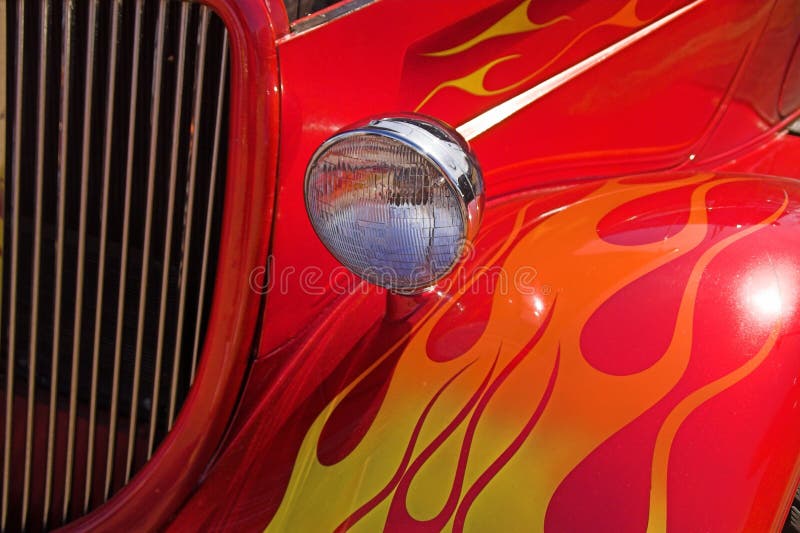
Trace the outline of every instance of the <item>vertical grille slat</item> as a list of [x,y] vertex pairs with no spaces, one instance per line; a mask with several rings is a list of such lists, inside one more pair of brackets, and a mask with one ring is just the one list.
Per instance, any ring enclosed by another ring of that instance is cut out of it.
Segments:
[[[61,72],[59,100],[58,166],[57,203],[55,284],[53,302],[53,331],[59,331],[61,326],[61,306],[62,302],[66,200],[67,150],[67,142],[69,127],[69,110],[71,49],[72,16],[73,12],[72,0],[63,0],[61,56]],[[54,461],[56,412],[57,402],[59,367],[59,354],[60,340],[58,336],[54,336],[52,344],[51,359],[51,376],[49,405],[46,468],[42,522],[45,529],[48,521],[51,503]]]
[[[0,0],[0,85],[0,122],[0,169],[0,193],[5,200],[6,183],[8,179],[5,161],[7,130],[7,114],[6,71],[9,66],[6,41],[7,37],[6,20],[8,11],[6,0]],[[5,528],[7,507],[7,497],[5,475],[0,481],[0,527]],[[0,202],[0,217],[7,216],[8,206],[5,202]],[[0,259],[7,244],[0,234]],[[10,434],[8,426],[4,424],[5,436]],[[4,316],[0,305],[0,324]],[[0,282],[0,295],[2,295],[2,286]],[[6,383],[7,391],[12,388]],[[4,451],[6,446],[4,437]],[[7,421],[11,420],[7,417]]]
[[[120,257],[120,267],[118,300],[116,322],[111,399],[104,488],[104,500],[108,499],[111,488],[114,459],[119,398],[119,385],[126,290],[130,227],[130,213],[132,189],[134,148],[136,127],[137,98],[130,98],[126,149],[124,211],[122,226],[122,239]],[[132,57],[131,78],[132,94],[138,94],[139,66],[142,34],[141,29],[143,14],[144,0],[135,0],[135,7],[134,30],[132,40]]]
[[2,144],[0,272],[0,386],[3,475],[0,531],[55,529],[94,509],[116,493],[146,464],[172,427],[194,379],[212,303],[226,180],[229,74],[229,46],[224,24],[209,7],[179,0],[0,0],[0,36],[8,62],[4,82],[8,113]]
[[[10,228],[11,244],[11,258],[9,272],[9,286],[7,291],[3,290],[3,296],[7,295],[11,303],[8,307],[8,326],[6,332],[6,381],[3,467],[2,512],[0,519],[0,526],[5,532],[8,522],[10,491],[10,481],[13,409],[14,405],[16,346],[16,334],[17,266],[19,251],[19,216],[21,172],[21,154],[22,104],[24,61],[24,34],[25,20],[24,5],[19,2],[16,6],[17,25],[14,88],[13,92],[14,106],[14,114],[11,138],[12,142],[11,153],[11,180],[10,184],[11,200],[8,211],[11,216],[10,224],[3,226]],[[3,263],[6,262],[4,245],[3,250]],[[3,16],[6,22],[12,17]],[[9,167],[4,160],[4,169]],[[9,2],[8,6],[15,5]]]
[[[167,206],[166,224],[162,257],[164,258],[162,267],[158,317],[158,331],[156,343],[155,376],[161,375],[164,346],[164,337],[166,317],[166,306],[168,297],[170,266],[175,198],[175,192],[177,176],[178,144],[173,142],[170,153],[169,172],[169,188]],[[188,22],[188,3],[181,5],[180,16],[179,44],[177,62],[177,80],[175,84],[174,105],[172,121],[172,128],[173,136],[177,137],[180,130],[183,98],[183,87],[185,71],[185,59],[186,37]],[[151,456],[154,442],[160,394],[160,380],[153,380],[152,401],[148,435],[147,458]]]
[[[218,174],[218,169],[220,150],[220,142],[223,120],[222,110],[225,94],[228,54],[228,37],[224,34],[222,45],[217,95],[210,177],[207,200],[206,213],[212,213],[215,200],[216,178]],[[199,300],[196,311],[191,362],[190,380],[193,381],[196,372],[202,327],[208,269],[208,259],[212,230],[211,226],[212,216],[207,216],[204,231],[202,261],[198,296]]]
[[114,137],[114,100],[116,92],[117,61],[120,6],[121,0],[113,0],[111,8],[112,9],[111,34],[109,40],[109,50],[104,130],[106,134],[103,146],[102,196],[101,205],[100,239],[98,261],[99,261],[96,292],[94,323],[95,325],[92,346],[92,366],[89,417],[89,426],[87,440],[87,455],[85,476],[83,513],[89,508],[94,470],[94,453],[97,412],[98,377],[103,308],[108,222],[108,208],[109,186],[111,175],[112,141]]
[[49,16],[50,0],[40,0],[39,54],[41,59],[39,64],[36,119],[36,148],[34,234],[33,240],[30,306],[27,403],[26,408],[25,452],[21,514],[22,529],[26,529],[26,521],[30,495],[30,488],[33,448],[33,422],[36,399],[35,380],[30,377],[36,375],[37,359],[39,292],[41,261],[42,217],[43,204],[46,110],[47,68]]
[[175,348],[173,354],[173,367],[169,390],[170,394],[167,422],[167,427],[171,428],[173,424],[177,396],[178,380],[181,361],[180,356],[182,349],[182,337],[180,333],[183,329],[186,294],[186,284],[187,278],[183,274],[188,265],[191,248],[191,236],[193,224],[195,186],[197,165],[197,142],[202,108],[201,104],[202,100],[209,15],[209,9],[203,5],[201,9],[201,18],[198,39],[198,60],[196,64],[194,92],[194,105],[192,111],[189,151],[189,174],[187,190],[187,205],[185,211],[184,236],[181,247],[182,252],[179,267],[180,272],[179,276],[180,282],[178,311],[175,329],[176,333]]
[[138,401],[142,362],[146,305],[151,241],[153,202],[158,143],[163,52],[165,36],[167,0],[159,0],[158,16],[156,30],[154,57],[153,61],[152,98],[148,160],[144,235],[142,247],[141,276],[140,280],[135,354],[131,404],[129,420],[127,451],[124,481],[127,483],[131,477],[138,410]]
[[83,128],[81,140],[80,197],[77,261],[73,321],[73,335],[69,395],[69,406],[64,495],[62,509],[62,520],[67,521],[72,497],[73,468],[75,459],[76,420],[77,412],[78,378],[81,350],[81,330],[83,314],[83,296],[86,238],[87,200],[90,162],[89,157],[93,99],[95,34],[97,11],[97,0],[89,0],[88,5],[89,12],[88,18],[83,107]]

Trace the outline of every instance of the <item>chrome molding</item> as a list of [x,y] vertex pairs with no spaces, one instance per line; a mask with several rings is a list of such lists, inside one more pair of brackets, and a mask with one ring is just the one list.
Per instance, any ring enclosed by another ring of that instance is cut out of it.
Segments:
[[310,15],[291,25],[292,33],[301,33],[341,17],[349,14],[377,1],[375,0],[351,0],[337,5],[329,9]]
[[468,142],[512,116],[534,102],[557,89],[568,82],[607,60],[626,48],[637,42],[702,4],[706,0],[697,0],[669,14],[572,66],[468,121],[456,129]]

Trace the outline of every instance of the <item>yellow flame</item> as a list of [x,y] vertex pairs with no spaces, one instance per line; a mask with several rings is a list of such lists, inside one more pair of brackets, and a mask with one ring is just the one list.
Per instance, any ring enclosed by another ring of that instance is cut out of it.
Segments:
[[561,21],[571,20],[571,17],[563,15],[541,24],[536,23],[530,20],[527,13],[533,0],[524,0],[524,1],[494,24],[477,36],[459,45],[442,51],[429,53],[424,55],[439,57],[454,55],[465,51],[485,41],[499,37],[504,36],[530,32],[545,28],[555,24]]
[[443,89],[449,87],[460,89],[476,96],[490,96],[503,93],[509,90],[509,86],[494,90],[487,89],[484,84],[487,74],[494,66],[507,61],[521,57],[519,54],[513,54],[493,60],[463,77],[443,82],[427,95],[419,105],[414,110],[419,111],[426,103]]
[[[669,457],[672,443],[683,421],[702,404],[745,378],[759,366],[771,351],[778,339],[781,328],[781,316],[777,313],[767,340],[754,357],[748,359],[744,364],[728,374],[696,390],[683,399],[669,414],[659,431],[656,441],[652,466],[650,507],[648,523],[648,533],[666,532],[667,507],[667,474]],[[700,260],[693,271],[690,283],[695,291],[703,271],[713,257],[733,243],[776,221],[789,205],[786,197],[780,208],[756,225],[729,237],[713,246]]]
[[[379,503],[349,527],[356,532],[383,529],[396,490],[391,481],[408,470],[403,457],[417,458],[438,438],[444,439],[410,482],[403,509],[419,521],[439,514],[450,494],[458,458],[466,454],[463,484],[456,493],[467,530],[487,530],[542,529],[550,499],[566,476],[598,446],[669,393],[685,371],[691,354],[694,308],[700,278],[709,262],[731,244],[775,220],[786,206],[758,225],[733,235],[703,252],[684,288],[671,343],[650,368],[626,377],[606,374],[588,364],[580,349],[580,334],[589,318],[609,298],[631,282],[696,248],[707,236],[706,194],[714,187],[729,181],[702,174],[678,180],[630,186],[618,181],[609,182],[584,199],[544,219],[526,234],[521,234],[524,211],[517,216],[513,233],[502,247],[510,252],[501,266],[509,273],[534,264],[538,273],[534,295],[512,286],[510,293],[494,292],[486,328],[476,343],[460,357],[446,362],[435,362],[426,355],[427,340],[448,306],[437,307],[411,334],[394,371],[383,402],[364,437],[349,455],[334,465],[321,465],[316,452],[322,430],[336,407],[369,372],[365,372],[336,397],[312,425],[302,444],[286,494],[267,531],[331,531],[380,493]],[[604,216],[618,206],[644,196],[694,184],[688,223],[676,234],[660,242],[622,247],[597,238],[597,225]],[[658,524],[665,491],[660,481],[673,434],[690,410],[740,379],[765,357],[763,353],[723,380],[703,388],[678,405],[659,435],[654,463],[653,522]],[[525,437],[508,462],[469,498],[465,498],[520,435]],[[529,434],[522,433],[544,397],[549,398]],[[520,353],[526,357],[502,380],[501,374]],[[468,425],[474,424],[471,445],[464,447]],[[474,407],[473,399],[487,400],[481,409]],[[550,322],[535,310],[547,309]],[[544,283],[553,288],[551,294],[543,289]]]
[[[532,73],[515,82],[496,89],[488,89],[485,84],[486,79],[493,67],[508,60],[518,58],[520,54],[508,55],[494,60],[464,76],[441,83],[428,94],[414,110],[418,111],[442,90],[448,87],[455,88],[476,96],[494,96],[514,90],[528,83],[556,62],[587,34],[600,27],[609,26],[616,26],[628,28],[637,28],[649,23],[651,19],[641,19],[636,14],[637,0],[630,0],[609,17],[583,30],[556,54]],[[531,0],[527,0],[479,36],[456,47],[440,52],[424,54],[430,56],[445,56],[460,53],[485,40],[501,36],[538,30],[561,20],[572,19],[564,15],[542,25],[531,24],[527,16],[527,8]],[[519,16],[523,16],[531,27],[527,27]]]

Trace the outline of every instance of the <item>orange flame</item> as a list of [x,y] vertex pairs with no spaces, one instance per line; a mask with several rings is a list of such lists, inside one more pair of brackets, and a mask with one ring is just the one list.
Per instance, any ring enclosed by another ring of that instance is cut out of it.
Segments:
[[[691,355],[695,302],[701,277],[710,261],[735,242],[774,222],[787,209],[788,199],[776,211],[756,225],[733,234],[705,250],[694,265],[682,295],[670,344],[651,367],[624,377],[605,373],[589,364],[580,349],[581,331],[597,309],[628,284],[697,248],[708,234],[706,196],[713,187],[733,181],[702,174],[672,181],[632,186],[612,180],[580,201],[552,214],[523,235],[524,210],[518,214],[513,232],[489,264],[508,254],[501,265],[509,272],[534,264],[539,274],[532,292],[513,287],[509,294],[493,293],[489,321],[479,340],[461,356],[444,362],[433,361],[426,353],[427,341],[451,302],[434,309],[392,351],[408,341],[394,371],[381,407],[361,442],[339,463],[324,466],[317,458],[317,446],[324,426],[337,406],[368,373],[369,369],[332,400],[309,429],[302,445],[285,496],[267,531],[377,530],[410,521],[430,529],[510,530],[526,523],[526,529],[542,530],[549,502],[560,484],[592,451],[663,398],[683,376]],[[693,185],[688,223],[675,234],[659,242],[622,246],[599,239],[597,225],[613,209],[641,197]],[[698,406],[745,377],[762,362],[774,344],[781,325],[775,324],[773,332],[756,356],[730,374],[690,394],[669,414],[658,435],[653,460],[650,529],[663,530],[666,514],[666,467],[673,438],[684,419]]]
[[[556,54],[534,71],[515,82],[496,89],[486,88],[486,78],[496,65],[521,57],[521,54],[508,55],[492,60],[464,76],[442,82],[427,95],[414,110],[418,111],[442,90],[449,87],[461,90],[475,96],[492,96],[502,94],[517,89],[531,81],[571,50],[578,41],[597,28],[609,26],[616,26],[626,28],[639,28],[650,22],[650,19],[640,19],[636,14],[637,0],[630,0],[612,15],[584,29]],[[504,36],[536,31],[565,20],[573,20],[568,16],[560,16],[542,24],[534,24],[528,17],[528,9],[532,0],[526,0],[485,31],[462,44],[443,51],[425,54],[434,57],[450,56],[461,53],[484,41]]]
[[487,29],[475,37],[459,45],[442,51],[425,54],[434,57],[440,57],[453,55],[461,53],[485,41],[504,36],[531,32],[548,27],[562,21],[572,20],[571,17],[563,15],[541,24],[531,21],[527,13],[533,0],[524,0],[523,2]]

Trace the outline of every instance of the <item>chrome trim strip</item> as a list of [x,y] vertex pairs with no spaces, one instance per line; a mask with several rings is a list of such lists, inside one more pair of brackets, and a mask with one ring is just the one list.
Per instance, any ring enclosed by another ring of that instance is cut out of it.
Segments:
[[2,507],[0,514],[0,529],[5,530],[7,525],[10,484],[11,439],[13,415],[16,332],[17,272],[19,241],[18,230],[20,195],[21,124],[23,84],[24,30],[24,3],[16,1],[17,11],[17,27],[14,102],[14,109],[12,147],[12,164],[11,175],[12,201],[8,210],[11,215],[11,250],[8,333],[6,382],[5,427],[3,459]]
[[74,447],[76,435],[76,417],[78,384],[78,377],[80,358],[83,297],[85,274],[86,218],[90,159],[89,161],[89,150],[91,137],[92,97],[94,86],[94,56],[97,20],[97,0],[89,0],[89,17],[87,31],[86,67],[83,104],[84,104],[83,128],[82,133],[80,202],[75,300],[74,305],[73,338],[70,383],[70,392],[64,491],[62,513],[62,519],[65,523],[69,515],[69,508],[72,502],[72,486],[74,459]]
[[[71,0],[64,0],[63,5],[62,27],[63,31],[62,40],[61,74],[59,102],[61,129],[59,133],[58,164],[58,187],[56,259],[53,332],[60,331],[63,282],[64,238],[65,227],[66,165],[68,132],[71,52],[71,40],[73,6]],[[59,335],[54,334],[51,356],[51,381],[49,403],[48,433],[44,502],[42,521],[43,529],[47,529],[51,505],[54,462],[55,432],[55,419],[58,383],[59,365]]]
[[[119,381],[124,315],[128,255],[129,249],[129,227],[131,200],[131,192],[133,177],[133,164],[135,141],[137,106],[137,98],[133,97],[130,101],[128,121],[128,138],[126,157],[125,185],[119,283],[115,337],[115,346],[112,381],[111,404],[110,408],[104,491],[104,501],[108,500],[111,485],[114,461],[118,409]],[[143,14],[143,0],[136,0],[133,40],[133,53],[131,71],[131,94],[135,96],[138,92],[139,65],[141,46],[141,29]]]
[[200,347],[200,332],[205,299],[210,241],[212,216],[215,198],[216,180],[218,173],[219,153],[222,124],[222,114],[224,101],[227,71],[228,53],[229,46],[227,32],[223,40],[222,53],[216,109],[215,124],[212,159],[206,210],[206,221],[204,231],[203,251],[198,301],[196,312],[190,378],[192,384],[196,373],[198,353]]
[[300,33],[307,31],[363,8],[375,2],[377,0],[351,0],[324,11],[311,14],[290,25],[292,31],[289,35]]
[[483,113],[463,124],[456,129],[468,142],[515,114],[521,110],[575,78],[603,62],[625,49],[702,4],[706,0],[697,0],[677,10],[619,41],[516,96]]
[[208,26],[210,17],[209,8],[202,5],[199,35],[198,51],[194,81],[194,103],[191,122],[194,126],[190,134],[189,177],[187,187],[187,197],[185,211],[185,220],[183,232],[182,255],[180,266],[179,297],[177,320],[175,328],[176,334],[170,389],[167,428],[171,429],[173,424],[177,400],[178,379],[181,360],[186,293],[191,246],[191,238],[194,210],[194,199],[196,184],[197,156],[197,143],[199,136],[206,56]]
[[153,386],[151,398],[151,408],[146,459],[151,457],[154,443],[160,394],[160,381],[163,358],[165,321],[166,317],[166,306],[169,294],[169,274],[171,259],[174,210],[178,155],[183,98],[183,90],[185,74],[185,54],[187,33],[189,4],[185,1],[181,5],[179,29],[179,40],[173,114],[172,121],[172,143],[170,157],[169,184],[165,232],[162,256],[162,268],[156,351]]
[[145,311],[149,271],[154,187],[158,142],[161,86],[164,44],[165,38],[167,0],[159,0],[159,6],[154,55],[152,85],[151,93],[153,99],[152,104],[150,126],[150,134],[145,223],[139,295],[133,383],[129,421],[124,482],[127,483],[130,479],[133,461],[138,410],[140,374],[143,354],[142,350],[143,342]]
[[[0,0],[0,199],[0,223],[4,221],[6,214],[3,209],[7,209],[5,197],[7,178],[6,154],[7,124],[7,71],[8,67],[7,56],[7,13],[8,5],[6,0]],[[0,302],[2,302],[2,268],[5,252],[4,232],[0,224]],[[2,322],[2,312],[0,308],[0,325]]]
[[45,135],[45,122],[47,87],[47,47],[50,12],[50,0],[41,0],[39,39],[39,64],[37,98],[35,176],[35,208],[33,253],[31,285],[29,355],[27,373],[27,408],[23,488],[21,508],[21,529],[26,530],[30,494],[33,442],[33,422],[35,406],[35,391],[37,352],[39,297],[39,282],[41,266],[41,247],[44,175]]
[[88,436],[87,437],[87,454],[85,475],[83,513],[87,512],[89,506],[94,470],[94,441],[96,433],[98,372],[103,309],[103,301],[105,274],[108,215],[108,200],[113,133],[114,100],[116,92],[117,58],[119,39],[119,18],[122,0],[113,0],[112,7],[111,33],[109,39],[110,52],[108,62],[105,119],[103,155],[103,175],[101,209],[101,221],[95,306],[93,346]]

